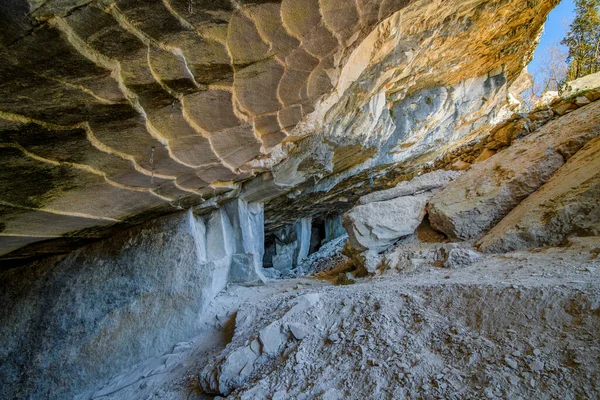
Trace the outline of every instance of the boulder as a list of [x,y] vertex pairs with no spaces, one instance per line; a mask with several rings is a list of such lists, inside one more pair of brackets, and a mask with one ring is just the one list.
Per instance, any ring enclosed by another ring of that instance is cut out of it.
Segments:
[[579,96],[584,96],[591,101],[594,101],[600,98],[600,72],[587,75],[567,83],[561,95],[562,99],[581,97]]
[[503,252],[559,244],[571,234],[599,235],[600,231],[600,137],[590,142],[570,159],[542,188],[533,194],[515,208],[479,242],[480,250],[487,252]]
[[[413,234],[422,221],[425,215],[425,207],[434,192],[460,176],[460,172],[439,170],[416,177],[410,181],[402,182],[392,189],[371,193],[360,198],[360,204],[354,208],[344,216],[343,224],[349,236],[348,244],[351,250],[359,252],[369,251],[376,253],[385,249],[401,238]],[[368,268],[370,273],[377,263],[371,263],[373,268]]]
[[444,267],[449,268],[459,268],[464,267],[470,265],[482,257],[480,254],[473,250],[468,248],[454,248],[449,251],[446,259],[444,262]]
[[466,240],[480,237],[497,223],[522,201],[549,180],[556,170],[589,140],[600,135],[600,102],[596,102],[550,122],[537,131],[515,142],[512,146],[481,162],[473,165],[471,169],[433,196],[429,204],[429,219],[433,227],[450,237]]
[[412,234],[420,224],[425,215],[425,205],[432,196],[432,192],[425,192],[417,195],[400,197],[394,199],[359,205],[344,216],[344,226],[349,234],[349,246],[360,252],[368,250],[382,251],[400,238]]

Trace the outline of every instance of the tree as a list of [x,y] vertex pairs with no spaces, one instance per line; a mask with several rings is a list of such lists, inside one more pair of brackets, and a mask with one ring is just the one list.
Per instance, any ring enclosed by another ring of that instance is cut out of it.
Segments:
[[539,70],[534,72],[534,85],[536,92],[540,95],[547,91],[559,91],[566,80],[569,68],[566,61],[568,57],[566,51],[557,44],[548,46],[546,53],[542,55],[541,61],[538,68]]
[[563,84],[566,80],[569,67],[566,62],[567,56],[566,50],[557,43],[548,46],[544,53],[540,56],[540,60],[536,68],[530,71],[531,77],[531,86],[521,95],[525,103],[524,106],[526,110],[532,109],[536,102],[540,100],[541,96],[548,91],[554,91],[558,92]]
[[600,71],[600,0],[576,0],[576,15],[574,20],[571,24],[566,36],[560,43],[568,47],[569,51],[567,61],[569,65],[569,69],[567,75],[567,80],[572,80],[593,73]]

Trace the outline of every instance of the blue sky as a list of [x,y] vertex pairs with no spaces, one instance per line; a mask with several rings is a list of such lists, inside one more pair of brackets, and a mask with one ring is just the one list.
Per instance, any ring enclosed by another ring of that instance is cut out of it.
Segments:
[[548,17],[540,43],[535,52],[533,61],[528,65],[528,71],[531,72],[536,70],[540,59],[540,55],[544,54],[549,46],[555,43],[559,43],[564,37],[569,24],[571,23],[574,17],[574,12],[575,8],[573,0],[563,0],[559,5],[552,10]]

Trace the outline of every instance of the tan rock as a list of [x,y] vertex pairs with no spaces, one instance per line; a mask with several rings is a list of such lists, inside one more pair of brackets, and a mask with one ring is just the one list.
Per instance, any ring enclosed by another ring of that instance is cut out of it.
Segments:
[[234,94],[237,100],[243,108],[253,116],[274,112],[279,110],[281,106],[277,97],[277,89],[281,78],[283,74],[283,67],[273,58],[250,65],[236,73],[236,79],[234,83]]
[[207,90],[188,95],[184,97],[183,102],[186,114],[194,123],[203,130],[209,133],[217,132],[222,130],[239,126],[241,122],[234,113],[231,93],[225,90]]
[[578,107],[577,105],[569,101],[562,101],[557,104],[552,106],[552,110],[557,114],[562,116],[573,110],[577,109]]
[[481,153],[476,159],[475,162],[481,162],[486,160],[496,154],[496,151],[486,148]]
[[240,12],[235,12],[230,20],[227,41],[227,46],[235,64],[247,64],[255,62],[265,58],[269,50],[268,44],[263,41],[253,21],[246,17]]
[[[585,95],[591,92],[596,93],[600,90],[600,72],[595,72],[597,73],[587,75],[567,83],[566,88],[562,94],[562,98],[566,99],[581,95]],[[593,102],[595,100],[589,99]]]
[[281,18],[280,4],[274,3],[263,3],[258,7],[254,7],[249,15],[253,20],[260,35],[267,40],[270,44],[274,53],[283,59],[299,46],[300,42],[295,38],[288,34],[282,23]]
[[238,168],[260,154],[260,149],[261,145],[254,135],[253,129],[251,125],[243,125],[238,127],[229,129],[213,134],[210,138],[210,142],[217,155],[227,164],[234,168]]
[[565,158],[556,150],[572,142],[571,151],[582,146],[587,141],[599,135],[600,117],[600,103],[595,103],[556,120],[552,121],[539,130],[517,142],[507,149],[482,162],[473,165],[471,169],[432,198],[429,207],[429,219],[434,228],[453,238],[467,239],[478,238],[498,222],[523,200],[550,179],[554,172],[564,164]]
[[360,17],[357,9],[357,5],[353,2],[340,2],[336,0],[321,0],[320,3],[322,15],[326,25],[333,31],[340,35],[341,37],[346,38],[351,35],[355,27],[359,22]]
[[503,252],[550,245],[557,245],[571,234],[600,235],[600,137],[591,141],[554,174],[549,181],[515,208],[482,238],[479,245],[482,250],[488,252]]
[[580,107],[588,104],[592,101],[585,96],[578,96],[575,100],[576,105]]
[[363,196],[359,199],[360,204],[365,204],[390,200],[398,197],[411,196],[415,194],[441,188],[447,185],[454,180],[458,178],[461,174],[460,172],[439,170],[433,172],[424,174],[416,177],[409,181],[405,181],[401,182],[393,188],[374,192],[370,194]]
[[472,166],[471,165],[470,163],[460,160],[457,160],[451,165],[452,169],[459,171],[462,171],[467,169]]
[[321,20],[319,2],[318,0],[285,0],[281,6],[281,14],[282,22],[289,34],[300,40],[307,36],[320,24]]
[[189,136],[184,138],[174,139],[169,142],[169,146],[174,157],[189,166],[196,167],[218,163],[220,159],[212,150],[209,140],[201,136]]

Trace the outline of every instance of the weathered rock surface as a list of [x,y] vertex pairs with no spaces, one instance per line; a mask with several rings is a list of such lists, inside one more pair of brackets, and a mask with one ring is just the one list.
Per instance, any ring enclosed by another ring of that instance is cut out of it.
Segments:
[[[364,170],[439,151],[477,129],[502,119],[512,106],[505,99],[531,54],[540,28],[557,0],[521,1],[396,1],[335,4],[331,1],[233,2],[96,0],[87,2],[72,0],[39,2],[18,0],[2,6],[1,21],[0,149],[3,166],[0,176],[1,223],[6,225],[0,237],[0,257],[15,260],[38,256],[50,247],[32,243],[55,238],[66,249],[109,235],[118,228],[194,206],[207,210],[238,195],[254,203],[280,198],[270,209],[278,222],[267,227],[271,230],[305,216],[300,195],[311,196],[311,179],[331,177],[314,190],[325,198],[331,186]],[[331,206],[341,196],[322,200]],[[323,207],[313,212],[324,215]]]
[[521,203],[485,235],[478,244],[481,250],[488,252],[503,252],[559,244],[572,234],[587,236],[597,236],[600,232],[600,137],[591,141],[578,152],[563,166],[556,172],[548,182]]
[[[149,356],[159,354],[177,342],[185,339],[198,328],[199,318],[207,304],[227,283],[229,269],[216,258],[215,248],[203,242],[205,224],[190,213],[182,213],[153,223],[80,250],[62,259],[49,259],[20,269],[4,272],[0,278],[2,302],[0,330],[3,340],[0,356],[0,377],[3,398],[61,398],[71,398],[74,391],[85,389]],[[209,221],[209,230],[215,225]]]
[[0,350],[1,398],[42,398],[51,393],[50,398],[71,398],[74,392],[91,389],[93,385],[148,357],[160,354],[176,343],[193,336],[202,323],[201,317],[206,306],[229,282],[251,284],[262,281],[263,212],[261,204],[250,204],[238,200],[205,216],[197,217],[190,211],[161,219],[81,249],[65,257],[54,257],[0,274],[0,299],[4,305],[0,313],[0,331],[4,344]]
[[583,96],[589,101],[580,100],[578,105],[585,105],[600,99],[600,72],[587,75],[567,83],[565,89],[561,94],[562,99],[575,99],[575,101]]
[[349,245],[354,249],[360,252],[368,250],[384,250],[400,238],[412,234],[422,221],[425,215],[425,206],[433,194],[425,192],[417,195],[401,197],[395,199],[359,205],[344,216],[344,224],[349,236]]
[[385,249],[402,237],[413,234],[422,221],[425,215],[425,206],[433,194],[435,189],[439,189],[458,177],[461,173],[453,171],[438,171],[419,176],[408,182],[402,182],[392,189],[377,192],[361,197],[358,205],[345,215],[343,224],[349,236],[349,246],[356,251],[360,252],[370,250],[378,252]]
[[453,238],[466,239],[478,238],[497,223],[522,201],[548,181],[559,168],[588,141],[600,134],[600,102],[596,102],[558,119],[552,121],[534,133],[516,142],[509,148],[482,162],[476,164],[466,173],[432,197],[429,206],[429,219],[434,228]]
[[[600,269],[590,272],[572,266],[596,266],[591,249],[598,245],[598,238],[581,247],[548,249],[542,253],[516,252],[504,256],[484,255],[479,261],[459,269],[427,268],[412,274],[388,274],[385,279],[362,279],[360,284],[330,287],[317,284],[264,297],[261,302],[247,302],[238,311],[234,338],[225,350],[208,358],[207,366],[200,375],[202,387],[237,400],[272,398],[325,398],[358,400],[368,398],[418,399],[427,396],[444,398],[513,397],[598,397],[597,379],[600,375],[597,365],[600,318],[598,311]],[[268,354],[254,353],[252,348],[266,329],[276,331],[277,352]],[[318,301],[296,313],[291,312],[309,296],[318,296]],[[224,368],[243,352],[251,356],[234,368]],[[297,327],[305,327],[299,339],[293,334]]]
[[374,192],[370,194],[363,196],[359,199],[360,204],[365,204],[389,200],[400,197],[409,196],[422,192],[442,188],[452,181],[459,177],[462,173],[455,171],[447,171],[441,170],[418,176],[411,180],[402,182],[392,189]]
[[472,264],[481,258],[480,254],[473,250],[468,248],[454,248],[449,251],[446,258],[444,262],[444,267],[449,268],[458,268],[465,267]]
[[[269,358],[279,355],[283,347],[288,341],[289,337],[293,336],[296,340],[300,340],[307,334],[306,329],[296,323],[297,319],[308,312],[319,303],[320,295],[315,292],[304,296],[300,296],[285,310],[272,310],[280,317],[268,325],[261,328],[254,340],[247,341],[246,332],[255,326],[258,310],[251,304],[246,305],[243,311],[236,320],[236,331],[231,343],[217,358],[206,365],[200,374],[200,381],[203,389],[209,393],[228,395],[232,390],[242,385],[255,371],[262,364],[267,362]],[[244,340],[249,343],[246,345],[241,345]]]

